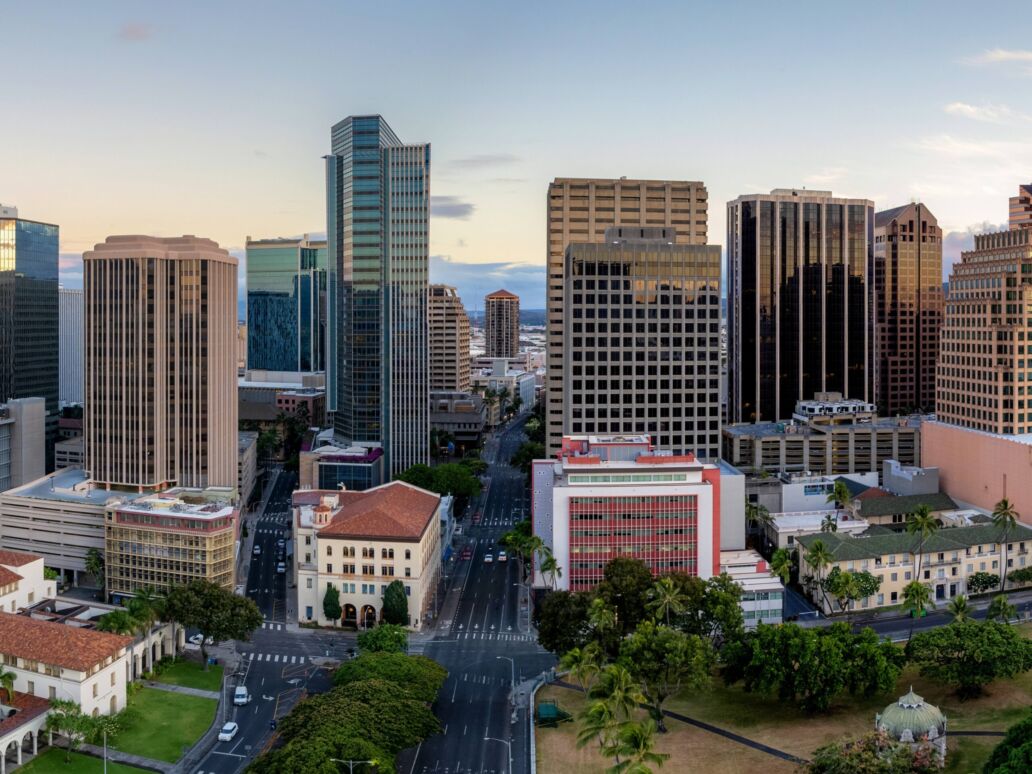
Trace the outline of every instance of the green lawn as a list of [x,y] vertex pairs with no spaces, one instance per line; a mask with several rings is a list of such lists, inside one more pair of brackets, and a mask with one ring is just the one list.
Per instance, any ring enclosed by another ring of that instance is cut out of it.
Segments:
[[163,761],[175,762],[182,756],[183,748],[192,746],[213,723],[217,704],[215,700],[144,687],[131,700],[123,715],[123,725],[111,745],[119,750]]
[[[102,774],[104,765],[102,759],[78,753],[72,753],[70,763],[65,763],[65,749],[53,747],[46,750],[31,762],[17,770],[26,774]],[[108,774],[135,774],[146,770],[114,762],[109,760],[107,766]]]
[[209,671],[205,672],[202,665],[198,662],[183,660],[178,660],[174,663],[167,666],[154,679],[159,682],[216,692],[220,691],[222,686],[223,669],[221,665],[209,666]]

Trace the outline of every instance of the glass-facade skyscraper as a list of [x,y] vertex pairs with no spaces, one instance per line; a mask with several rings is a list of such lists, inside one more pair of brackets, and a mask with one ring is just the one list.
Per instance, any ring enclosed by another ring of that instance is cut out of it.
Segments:
[[797,400],[813,399],[817,392],[837,392],[848,398],[872,401],[875,347],[872,310],[874,209],[871,200],[836,198],[828,191],[777,189],[768,194],[744,195],[728,204],[728,423],[790,420]]
[[325,371],[325,357],[327,312],[326,285],[327,251],[325,242],[305,239],[282,239],[248,240],[246,245],[247,261],[247,368],[277,371]]
[[19,218],[16,208],[0,207],[0,403],[12,398],[42,397],[46,404],[46,471],[52,471],[59,409],[59,300],[58,292],[59,228],[55,225]]
[[327,376],[328,409],[334,413],[335,433],[351,444],[384,448],[386,473],[391,477],[417,463],[427,463],[429,426],[427,302],[430,144],[404,145],[381,116],[351,116],[331,127],[331,153],[326,159],[330,314],[337,323],[328,327],[327,344],[328,359]]

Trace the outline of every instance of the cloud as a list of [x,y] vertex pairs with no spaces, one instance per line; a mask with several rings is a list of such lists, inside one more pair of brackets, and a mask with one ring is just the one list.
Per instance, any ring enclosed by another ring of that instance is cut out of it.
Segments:
[[264,159],[269,157],[269,154],[265,151],[260,149],[256,149],[252,152],[255,157]]
[[996,224],[985,221],[967,227],[964,231],[951,231],[946,233],[943,238],[943,260],[942,265],[944,282],[948,278],[954,264],[959,261],[963,251],[974,249],[974,235],[995,231],[1004,230],[1008,227],[1006,223],[1002,224]]
[[920,139],[915,145],[918,149],[953,158],[1011,158],[1028,148],[1025,144],[1006,141],[982,141],[960,138],[947,134],[939,134]]
[[978,106],[962,102],[953,102],[943,107],[946,113],[981,122],[998,124],[1027,123],[1032,121],[1032,117],[1016,112],[1006,105],[994,105],[990,104]]
[[470,156],[452,160],[448,165],[454,168],[461,169],[482,169],[516,163],[521,160],[519,157],[508,153],[490,153],[486,154],[475,154]]
[[809,175],[803,178],[804,182],[809,185],[827,185],[843,178],[848,172],[847,168],[839,167],[825,167],[817,173]]
[[153,29],[148,25],[140,23],[127,23],[120,28],[117,34],[118,39],[128,42],[140,42],[148,40],[153,36]]
[[1032,50],[1024,50],[1002,49],[997,48],[984,51],[980,54],[964,59],[964,63],[978,66],[1007,65],[1013,73],[1023,76],[1032,76]]
[[430,216],[435,217],[465,220],[471,217],[475,209],[475,204],[462,200],[456,196],[442,195],[444,196],[431,196],[430,205]]
[[430,256],[429,270],[431,282],[451,285],[457,288],[467,310],[482,309],[484,296],[502,287],[521,297],[521,307],[529,309],[544,309],[545,302],[546,267],[542,264],[531,264],[512,262],[500,262],[484,263],[459,261],[445,255]]

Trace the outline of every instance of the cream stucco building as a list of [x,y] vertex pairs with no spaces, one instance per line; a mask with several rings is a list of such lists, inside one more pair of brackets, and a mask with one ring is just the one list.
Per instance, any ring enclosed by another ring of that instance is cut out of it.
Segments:
[[340,592],[341,624],[365,627],[373,625],[382,618],[383,593],[393,580],[401,580],[407,594],[410,626],[417,629],[434,613],[441,566],[439,513],[441,506],[440,496],[405,483],[396,481],[364,491],[301,490],[294,493],[293,503],[295,535],[294,570],[298,596],[299,621],[331,625],[339,622],[329,620],[324,614],[323,603],[328,588],[331,584]]

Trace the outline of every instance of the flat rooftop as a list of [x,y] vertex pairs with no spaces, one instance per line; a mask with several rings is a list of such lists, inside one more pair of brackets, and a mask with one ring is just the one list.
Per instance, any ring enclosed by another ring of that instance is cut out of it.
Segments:
[[214,501],[199,502],[195,503],[189,502],[176,495],[162,494],[143,496],[117,509],[119,512],[152,514],[154,513],[208,520],[230,516],[234,510],[232,505],[224,502]]
[[114,498],[131,499],[140,496],[138,493],[110,490],[87,484],[88,478],[86,472],[79,468],[65,468],[49,475],[5,492],[1,496],[14,496],[102,507]]
[[732,435],[760,438],[774,436],[809,436],[833,433],[867,432],[872,429],[883,430],[891,430],[899,427],[913,429],[920,429],[923,419],[921,417],[893,418],[875,418],[868,422],[860,422],[829,425],[812,425],[804,423],[787,421],[775,422],[745,423],[725,426],[724,431]]

